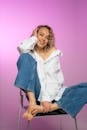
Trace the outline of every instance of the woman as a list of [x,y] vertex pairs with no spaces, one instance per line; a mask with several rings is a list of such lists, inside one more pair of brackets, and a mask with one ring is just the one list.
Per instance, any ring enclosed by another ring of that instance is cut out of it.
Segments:
[[[61,51],[57,49],[56,48],[54,43],[55,43],[54,35],[52,30],[49,26],[45,25],[40,25],[34,30],[31,37],[27,39],[24,40],[21,45],[19,45],[18,49],[21,55],[20,56],[17,63],[18,69],[18,73],[15,82],[15,86],[16,86],[22,89],[26,94],[29,100],[29,106],[25,113],[24,112],[23,117],[29,119],[27,120],[31,120],[37,113],[46,113],[57,109],[61,107],[63,109],[67,112],[72,116],[74,117],[81,109],[86,102],[87,104],[87,83],[84,83],[73,86],[68,88],[64,87],[64,79],[62,71],[60,65],[59,57],[62,55]],[[36,101],[40,101],[40,105],[37,105]],[[80,97],[82,96],[82,98],[80,101]],[[83,95],[84,93],[84,97]]]

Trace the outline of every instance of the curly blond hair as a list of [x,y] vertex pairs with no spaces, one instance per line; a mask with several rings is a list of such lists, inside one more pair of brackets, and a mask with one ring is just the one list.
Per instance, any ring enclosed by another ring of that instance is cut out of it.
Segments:
[[48,29],[49,31],[49,36],[48,43],[46,47],[44,47],[44,51],[45,49],[46,51],[55,46],[55,40],[53,31],[51,27],[47,25],[41,25],[37,26],[36,30],[37,28],[37,34],[39,30],[44,27]]

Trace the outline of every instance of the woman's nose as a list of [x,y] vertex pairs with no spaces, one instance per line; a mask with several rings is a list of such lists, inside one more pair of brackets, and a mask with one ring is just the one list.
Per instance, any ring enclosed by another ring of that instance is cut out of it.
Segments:
[[43,37],[42,40],[45,41],[45,37]]

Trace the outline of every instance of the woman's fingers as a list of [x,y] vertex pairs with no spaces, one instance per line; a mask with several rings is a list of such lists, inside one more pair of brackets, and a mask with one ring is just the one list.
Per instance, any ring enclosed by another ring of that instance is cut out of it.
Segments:
[[41,103],[44,108],[43,112],[46,113],[50,111],[50,109],[51,103],[46,101],[45,101]]
[[49,112],[49,108],[45,108],[44,106],[43,113],[48,113]]
[[37,37],[37,28],[33,30],[33,35]]
[[34,117],[38,112],[37,109],[36,109],[32,111],[31,113]]

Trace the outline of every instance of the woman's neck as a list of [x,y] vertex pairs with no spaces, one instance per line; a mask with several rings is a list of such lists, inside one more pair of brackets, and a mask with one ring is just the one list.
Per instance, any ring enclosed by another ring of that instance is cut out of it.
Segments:
[[43,48],[36,47],[35,50],[39,53],[44,53],[48,52],[47,49]]

